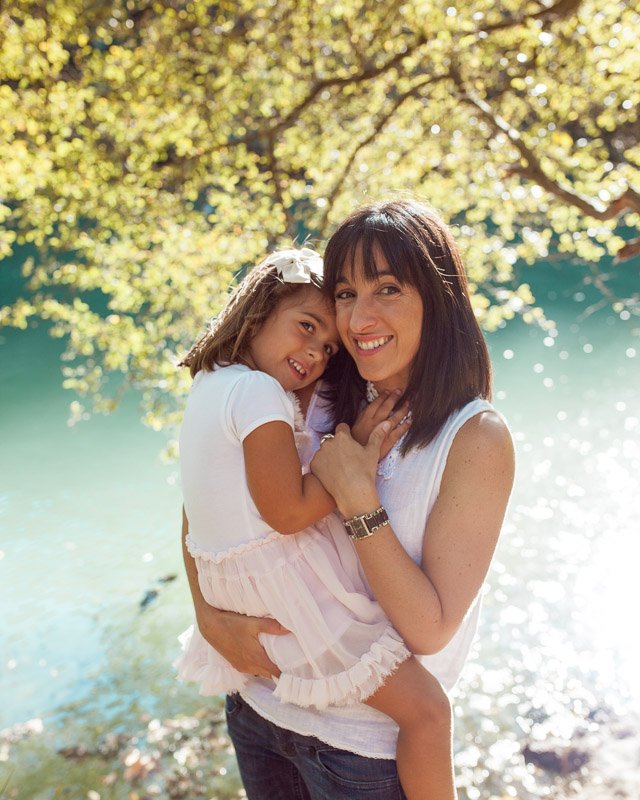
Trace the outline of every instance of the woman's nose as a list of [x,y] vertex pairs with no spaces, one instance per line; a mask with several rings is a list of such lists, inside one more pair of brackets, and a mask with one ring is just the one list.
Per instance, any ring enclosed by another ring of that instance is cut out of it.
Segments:
[[358,297],[351,306],[351,313],[349,321],[349,326],[352,331],[358,333],[362,333],[375,326],[375,317],[372,306],[367,298]]

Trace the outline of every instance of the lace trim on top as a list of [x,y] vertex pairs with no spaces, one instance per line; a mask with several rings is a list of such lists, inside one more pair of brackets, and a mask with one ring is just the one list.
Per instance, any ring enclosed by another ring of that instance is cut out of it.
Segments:
[[312,437],[312,433],[307,425],[305,417],[302,412],[299,399],[294,392],[286,392],[293,405],[294,411],[294,439],[299,453],[305,451]]
[[243,555],[252,550],[263,547],[268,544],[277,539],[282,538],[282,534],[276,531],[273,531],[265,537],[248,541],[232,547],[220,552],[215,552],[204,549],[192,538],[191,534],[187,534],[185,541],[188,551],[193,558],[197,558],[219,564],[230,558]]
[[303,432],[306,430],[306,422],[300,406],[300,402],[297,396],[294,392],[286,392],[287,396],[291,401],[294,408],[294,429],[296,433]]
[[[377,475],[385,480],[389,480],[393,475],[397,462],[400,457],[400,448],[406,435],[406,432],[398,441],[384,458],[379,461],[377,468]],[[369,404],[380,395],[371,381],[367,381],[366,388],[366,399]],[[402,423],[406,419],[411,416],[410,410],[407,415],[403,418]]]

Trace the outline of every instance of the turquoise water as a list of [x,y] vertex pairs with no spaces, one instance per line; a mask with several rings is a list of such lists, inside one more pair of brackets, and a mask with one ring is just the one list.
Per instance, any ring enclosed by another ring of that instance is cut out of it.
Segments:
[[[637,499],[640,458],[640,324],[606,307],[584,315],[598,295],[583,286],[579,269],[554,265],[525,271],[558,329],[549,333],[515,321],[489,337],[496,377],[496,405],[509,420],[517,445],[517,483],[485,596],[481,636],[458,693],[457,766],[470,800],[497,792],[507,773],[522,797],[538,796],[522,763],[520,747],[532,729],[532,711],[557,714],[570,707],[574,716],[601,703],[640,708],[640,650],[632,619],[640,600],[636,571],[640,555],[640,508]],[[74,398],[61,388],[59,355],[62,348],[42,327],[27,331],[0,330],[0,614],[0,730],[36,717],[43,721],[43,751],[111,730],[135,729],[146,716],[170,717],[195,710],[202,704],[191,689],[174,684],[170,664],[176,653],[175,637],[190,621],[190,606],[179,550],[179,494],[175,466],[159,462],[164,437],[141,426],[136,397],[129,397],[115,414],[67,427],[68,403]],[[638,268],[631,265],[617,279],[620,291],[637,286]],[[10,754],[17,773],[33,767],[33,754],[21,756],[18,748]],[[159,590],[158,598],[143,611],[139,606],[147,590]],[[178,578],[162,585],[158,580],[172,573]],[[5,276],[2,291],[16,289]],[[42,775],[42,790],[51,778]]]
[[[0,411],[2,493],[0,501],[0,606],[3,612],[0,728],[85,698],[111,709],[128,702],[128,697],[93,697],[97,688],[119,673],[119,632],[129,630],[134,639],[147,636],[155,609],[140,614],[139,603],[146,590],[158,588],[157,579],[179,570],[178,538],[180,495],[175,480],[176,468],[159,463],[163,438],[140,425],[135,399],[130,397],[112,417],[95,417],[71,428],[67,425],[69,394],[62,390],[59,361],[60,343],[49,339],[42,329],[24,332],[6,331],[1,349],[3,378]],[[157,606],[168,596],[183,596],[179,580],[164,587]],[[150,655],[136,660],[148,664]],[[166,604],[171,619],[172,600]]]

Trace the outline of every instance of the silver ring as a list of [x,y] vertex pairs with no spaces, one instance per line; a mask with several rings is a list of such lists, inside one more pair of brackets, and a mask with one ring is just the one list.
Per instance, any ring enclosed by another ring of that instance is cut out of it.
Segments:
[[326,441],[335,438],[333,434],[329,433],[322,436],[320,440],[320,445],[321,445]]

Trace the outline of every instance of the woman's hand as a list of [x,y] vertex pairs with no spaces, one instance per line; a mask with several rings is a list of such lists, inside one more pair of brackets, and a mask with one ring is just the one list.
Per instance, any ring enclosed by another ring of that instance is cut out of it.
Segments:
[[369,440],[371,433],[377,425],[386,420],[390,422],[391,426],[388,433],[382,443],[379,458],[384,458],[410,427],[411,419],[407,417],[409,410],[409,404],[405,403],[394,411],[394,407],[401,393],[398,389],[393,392],[383,390],[377,398],[363,408],[351,429],[351,435],[360,445],[365,446]]
[[186,538],[188,534],[188,520],[183,507],[182,512],[182,549],[187,577],[193,601],[197,626],[205,640],[239,671],[256,676],[270,677],[279,676],[280,670],[269,658],[258,637],[260,633],[283,635],[290,632],[274,619],[250,617],[232,612],[220,610],[208,604],[201,592],[196,564],[186,544]]
[[235,613],[216,609],[202,601],[196,611],[197,625],[202,635],[212,647],[224,657],[238,671],[256,676],[269,677],[278,677],[281,671],[269,658],[258,637],[260,633],[283,635],[290,632],[274,619],[250,617]]
[[381,447],[393,424],[388,420],[384,420],[374,428],[365,447],[361,445],[352,437],[349,427],[345,424],[339,424],[333,437],[325,439],[311,462],[311,470],[319,479],[330,494],[335,498],[338,508],[346,518],[374,510],[380,504],[375,484],[377,464],[379,460]]

